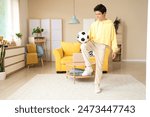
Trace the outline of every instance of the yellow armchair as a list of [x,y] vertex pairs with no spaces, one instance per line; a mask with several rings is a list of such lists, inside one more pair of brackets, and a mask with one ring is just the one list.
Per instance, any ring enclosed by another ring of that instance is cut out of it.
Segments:
[[32,64],[37,64],[38,62],[38,58],[36,50],[36,45],[34,44],[28,44],[26,45],[27,49],[26,59],[26,63],[28,66]]
[[34,64],[38,64],[39,62],[39,58],[43,67],[43,62],[42,55],[39,55],[38,53],[39,51],[36,45],[37,44],[33,44],[31,43],[26,45],[27,49],[26,58],[26,63],[28,66],[29,68],[29,65]]
[[[61,48],[55,49],[54,48],[53,52],[55,59],[55,65],[56,71],[57,73],[62,72],[66,72],[66,63],[69,63],[73,61],[73,53],[80,53],[80,43],[76,42],[61,42]],[[103,72],[108,72],[108,65],[110,50],[111,49],[107,48],[105,54],[103,68]],[[90,57],[90,61],[93,62],[95,61],[95,57]],[[83,67],[84,69],[84,66]]]

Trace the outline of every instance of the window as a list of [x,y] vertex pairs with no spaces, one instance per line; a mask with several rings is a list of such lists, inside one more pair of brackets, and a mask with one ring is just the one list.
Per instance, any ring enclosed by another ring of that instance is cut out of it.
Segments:
[[12,38],[14,38],[15,34],[16,33],[20,32],[19,14],[19,0],[0,0],[0,35],[1,35],[9,41],[11,41]]

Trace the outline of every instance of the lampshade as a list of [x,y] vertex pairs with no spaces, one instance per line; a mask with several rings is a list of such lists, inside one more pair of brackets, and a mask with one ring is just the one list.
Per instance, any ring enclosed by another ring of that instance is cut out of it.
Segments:
[[73,15],[70,20],[69,23],[70,24],[79,24],[80,23],[78,19],[76,18],[75,13],[75,0],[73,0]]
[[80,23],[78,19],[77,19],[75,15],[73,16],[72,17],[69,22],[69,24],[79,24]]

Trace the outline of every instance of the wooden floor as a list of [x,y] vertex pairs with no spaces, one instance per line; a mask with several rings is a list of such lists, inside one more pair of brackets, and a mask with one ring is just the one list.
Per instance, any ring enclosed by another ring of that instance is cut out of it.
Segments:
[[[6,80],[0,81],[0,99],[5,99],[10,95],[13,93],[19,88],[27,82],[37,74],[47,74],[56,73],[55,70],[55,63],[53,62],[46,62],[48,63],[44,63],[44,67],[41,67],[41,65],[37,65],[33,66],[28,69],[28,68],[23,69],[13,74],[8,76]],[[138,80],[144,84],[146,84],[146,63],[144,62],[112,62],[114,63],[110,63],[109,67],[110,65],[109,73],[116,74],[130,74],[136,78]]]

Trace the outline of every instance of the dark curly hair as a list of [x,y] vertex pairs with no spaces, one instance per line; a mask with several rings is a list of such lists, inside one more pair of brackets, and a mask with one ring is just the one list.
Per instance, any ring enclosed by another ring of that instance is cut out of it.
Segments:
[[94,9],[94,13],[95,11],[99,11],[103,14],[106,13],[107,9],[106,8],[103,4],[98,4]]

